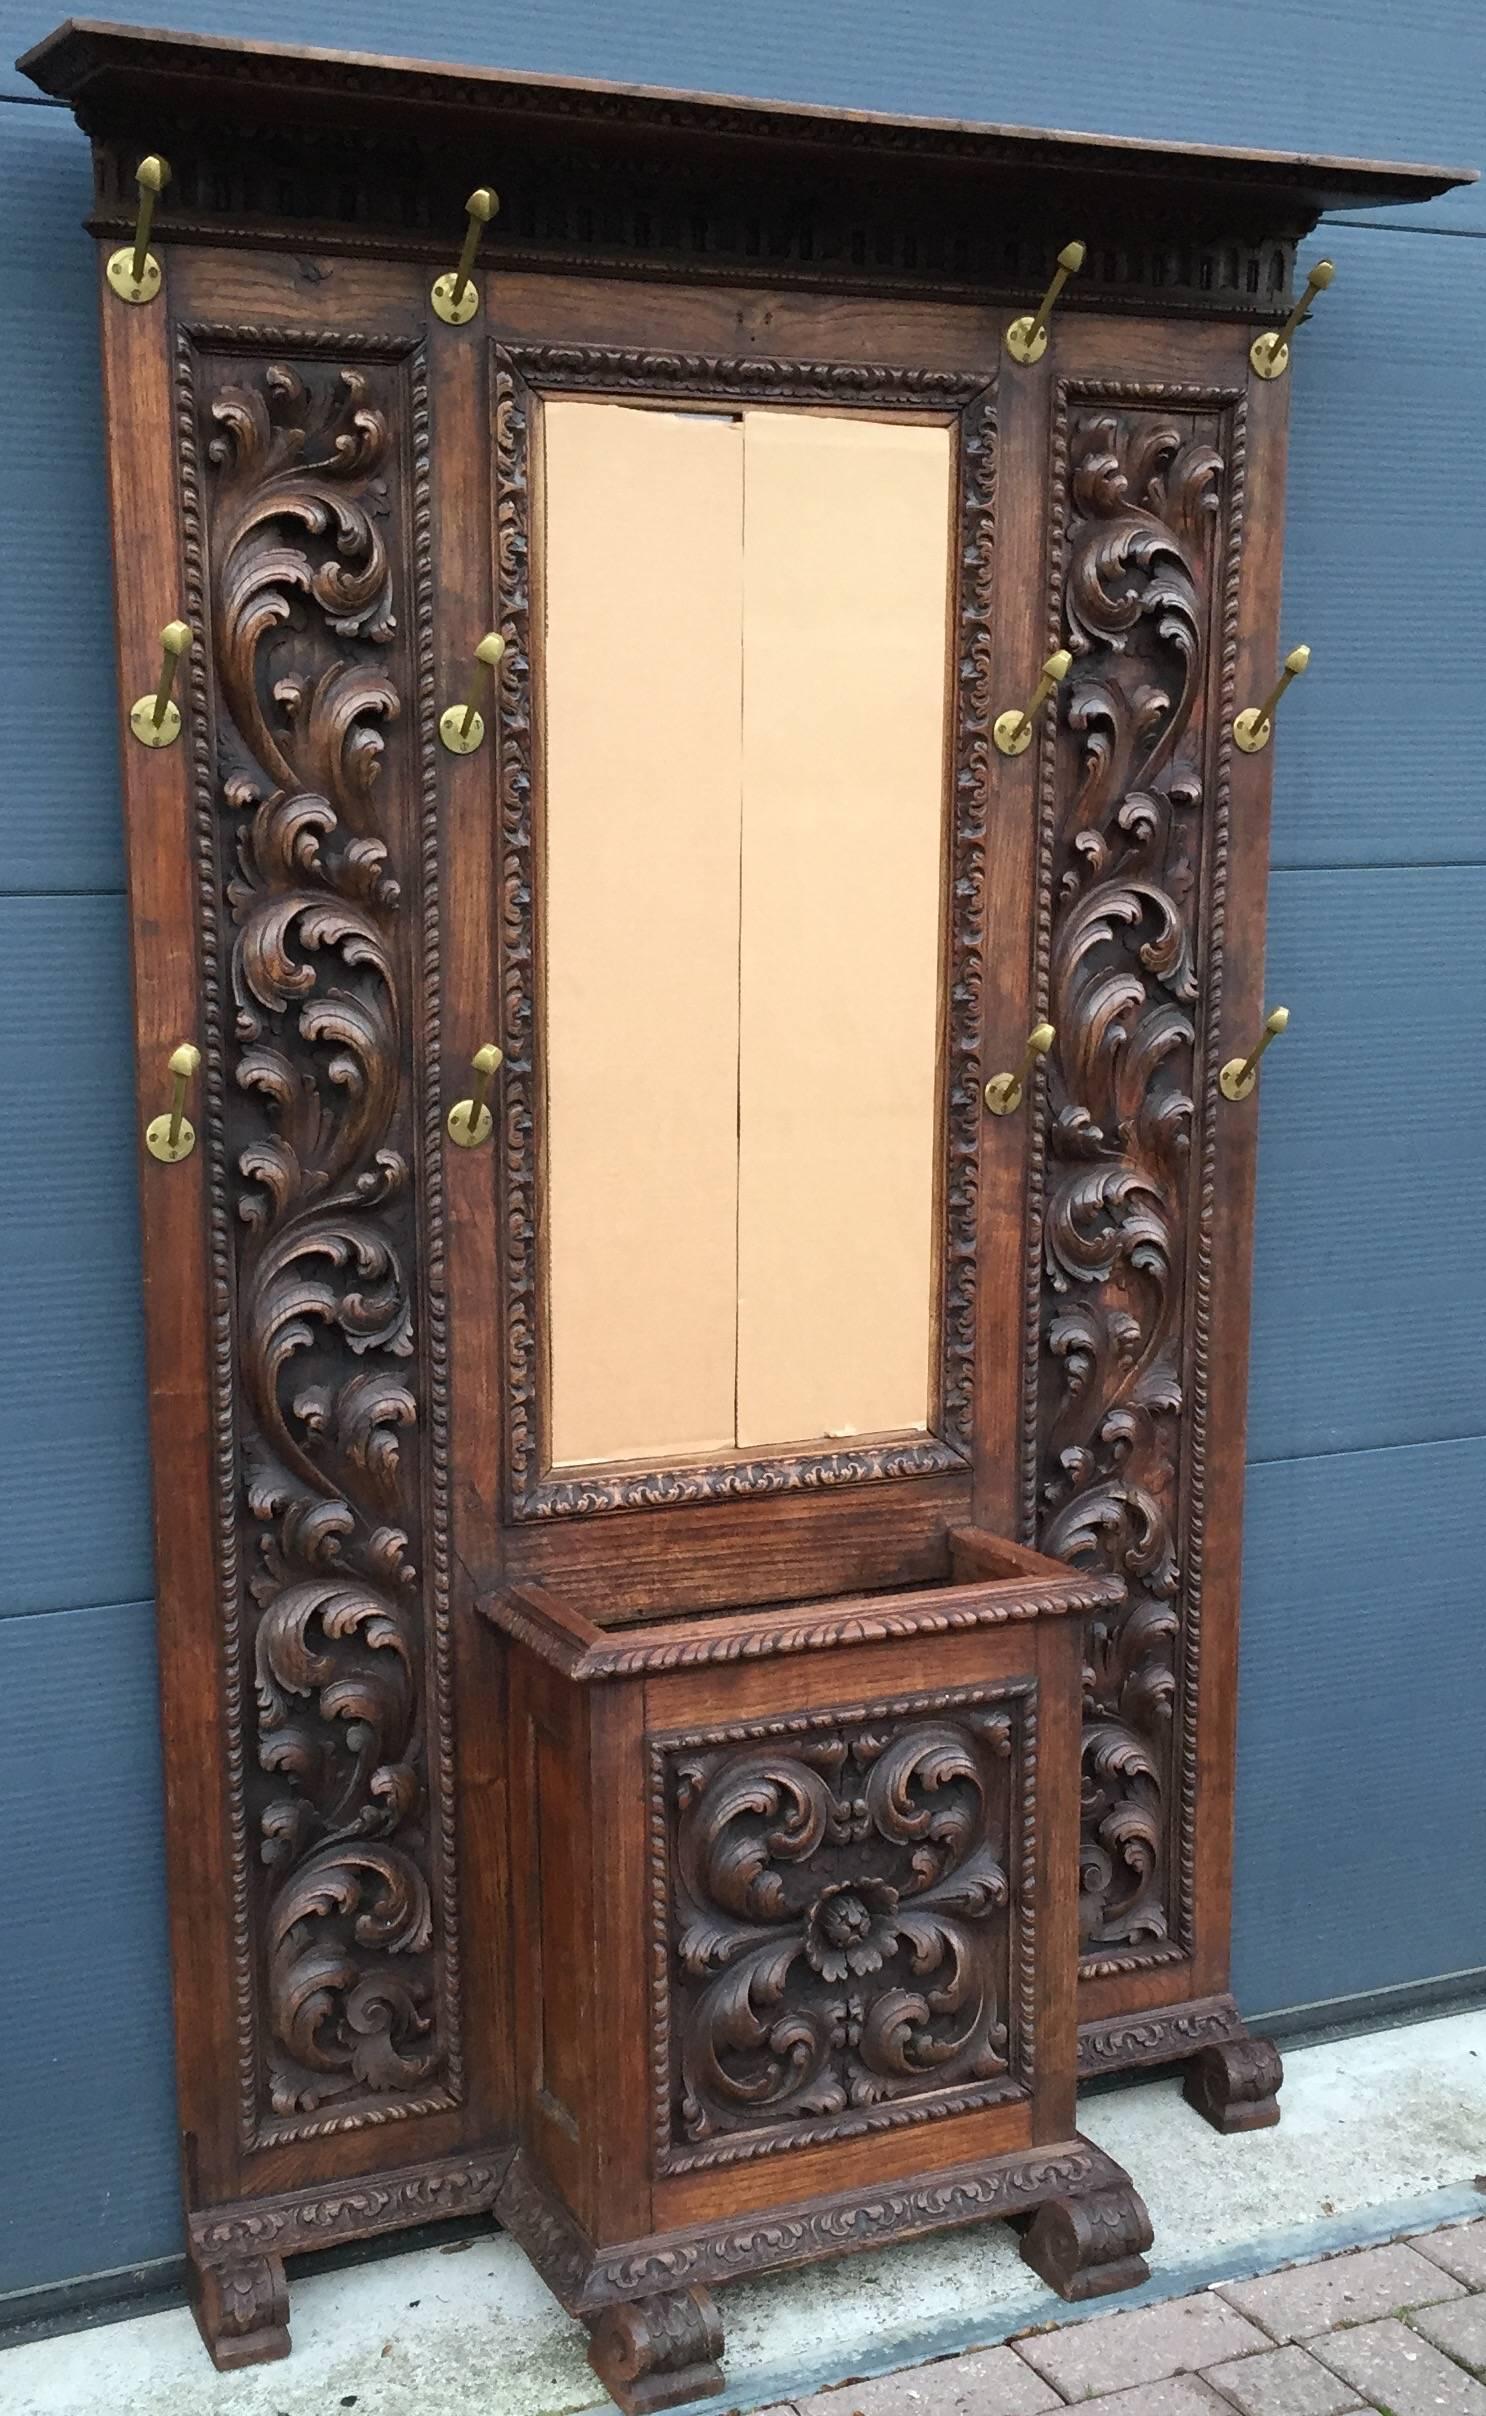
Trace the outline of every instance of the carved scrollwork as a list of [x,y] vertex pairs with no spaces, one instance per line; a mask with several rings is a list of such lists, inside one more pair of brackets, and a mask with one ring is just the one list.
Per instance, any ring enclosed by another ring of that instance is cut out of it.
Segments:
[[1031,1526],[1045,1552],[1124,1580],[1125,1606],[1086,1622],[1082,1924],[1086,1969],[1164,1959],[1189,1944],[1175,1847],[1184,1813],[1177,1718],[1195,1661],[1196,1603],[1183,1545],[1201,1506],[1184,1497],[1185,1457],[1201,1414],[1191,1309],[1193,1248],[1206,1249],[1209,1205],[1194,1189],[1194,1140],[1199,1111],[1198,971],[1211,983],[1220,947],[1210,892],[1212,613],[1225,478],[1221,412],[1205,400],[1124,395],[1060,410],[1056,473],[1066,518],[1059,617],[1074,659],[1065,724],[1077,769],[1062,755],[1045,770],[1042,928],[1047,1012],[1057,1031],[1042,1144],[1040,1250],[1029,1374],[1037,1452]]
[[989,2102],[1025,2086],[1022,1994],[1012,1985],[1011,1904],[1021,1904],[1030,1855],[1026,1702],[1014,1689],[994,1700],[945,1698],[942,1708],[883,1707],[856,1716],[716,1734],[657,1756],[654,1799],[659,1848],[670,1876],[656,1908],[665,1927],[657,2066],[657,2148],[671,2169],[692,2168]]
[[258,1866],[243,1905],[256,2055],[244,2117],[280,2136],[449,2103],[435,1936],[445,1878],[430,1802],[430,1732],[441,1720],[437,1681],[431,1691],[422,1579],[423,1388],[430,1378],[427,1348],[414,1352],[422,1218],[415,1185],[414,1056],[423,1034],[413,1010],[418,817],[384,775],[385,743],[416,682],[397,607],[408,588],[398,405],[407,407],[408,379],[389,363],[214,362],[200,398],[201,492],[188,482],[191,550],[212,635],[216,753],[201,764],[214,871],[208,939],[219,935],[211,1063],[216,1196],[223,1242],[218,1374],[235,1478],[222,1500],[232,1651],[252,1677],[244,1757],[233,1759],[239,1817]]

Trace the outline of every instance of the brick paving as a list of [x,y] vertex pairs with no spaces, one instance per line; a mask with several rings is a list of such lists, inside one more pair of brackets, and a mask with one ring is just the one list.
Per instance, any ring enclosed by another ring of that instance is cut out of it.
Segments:
[[1005,2344],[821,2392],[763,2416],[1033,2416],[1074,2405],[1085,2416],[1486,2416],[1486,2218],[1379,2247],[1355,2250],[1167,2302],[1028,2334]]

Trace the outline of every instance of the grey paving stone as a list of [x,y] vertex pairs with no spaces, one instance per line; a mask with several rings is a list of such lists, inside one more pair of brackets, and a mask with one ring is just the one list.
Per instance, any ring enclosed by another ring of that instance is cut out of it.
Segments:
[[1478,2289],[1486,2289],[1486,2219],[1465,2224],[1446,2227],[1413,2240],[1410,2245],[1465,2285]]
[[1221,2296],[1279,2343],[1306,2340],[1337,2325],[1357,2324],[1462,2294],[1462,2285],[1407,2245],[1393,2244],[1364,2250],[1242,2282],[1218,2285]]
[[1185,2299],[1077,2323],[1062,2332],[1026,2336],[1015,2344],[1021,2355],[1067,2399],[1077,2402],[1205,2368],[1270,2345],[1263,2334],[1210,2291]]
[[1448,2355],[1480,2376],[1486,2377],[1486,2293],[1415,2311],[1410,2320],[1413,2327]]
[[1310,2344],[1314,2355],[1392,2416],[1486,2416],[1486,2388],[1401,2321],[1388,2319],[1326,2334]]
[[1182,2375],[1077,2402],[1078,2416],[1232,2416],[1232,2408],[1200,2379],[1190,2375]]
[[1306,2350],[1294,2345],[1270,2350],[1207,2370],[1205,2378],[1224,2394],[1244,2416],[1344,2416],[1344,2412],[1357,2410],[1361,2404],[1350,2386],[1320,2364]]
[[796,2402],[799,2416],[1040,2416],[1063,2405],[1057,2394],[1008,2347],[994,2347],[869,2380],[837,2387]]

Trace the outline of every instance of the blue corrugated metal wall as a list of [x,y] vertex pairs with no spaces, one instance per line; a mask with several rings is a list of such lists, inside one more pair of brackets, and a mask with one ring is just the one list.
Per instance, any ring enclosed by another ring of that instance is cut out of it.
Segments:
[[[1486,304],[1486,192],[1329,228],[1340,277],[1299,347],[1285,630],[1314,646],[1314,674],[1287,707],[1277,770],[1270,992],[1293,1005],[1293,1031],[1266,1071],[1250,1445],[1236,1955],[1240,1996],[1253,2013],[1486,1965],[1481,1509],[1486,1496],[1486,1295],[1477,1230],[1485,1171],[1480,1070],[1486,1055],[1486,832],[1479,737],[1485,547],[1477,422]],[[115,2268],[177,2249],[125,937],[95,313],[84,139],[7,67],[0,71],[3,555],[0,561],[0,1262],[8,1367],[0,1392],[0,1823],[6,1881],[0,2046],[0,2290]],[[174,26],[824,102],[1223,142],[1467,162],[1486,161],[1486,16],[1477,0],[1068,0],[1054,13],[1003,0],[629,0],[452,0],[423,20],[397,0],[183,0],[158,12]],[[43,0],[0,0],[0,55],[7,61],[50,26]]]

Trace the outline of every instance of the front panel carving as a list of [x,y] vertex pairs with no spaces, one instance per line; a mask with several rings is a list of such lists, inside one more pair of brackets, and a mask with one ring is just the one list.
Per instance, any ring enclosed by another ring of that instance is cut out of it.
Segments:
[[656,2153],[660,2170],[690,2170],[986,2105],[1026,2093],[1033,2071],[1033,1874],[1035,1843],[1035,1687],[1017,1683],[653,1741],[651,1752]]
[[1082,1928],[1085,1974],[1144,1966],[1191,1951],[1196,1703],[1213,1200],[1212,1135],[1227,855],[1227,774],[1242,498],[1242,402],[1234,394],[1061,385],[1054,428],[1051,632],[1074,653],[1065,726],[1043,763],[1038,931],[1039,994],[1057,1031],[1032,1174],[1023,1528],[1047,1553],[1121,1576],[1126,1605],[1086,1624]]
[[460,2078],[450,1985],[453,1922],[452,1797],[446,1759],[448,1624],[441,1235],[437,1148],[431,1146],[439,1004],[430,729],[431,634],[424,372],[404,342],[198,327],[179,338],[178,377],[190,620],[211,638],[193,657],[213,1254],[218,1541],[233,1819],[241,2134],[249,2144],[388,2119],[456,2101]]

